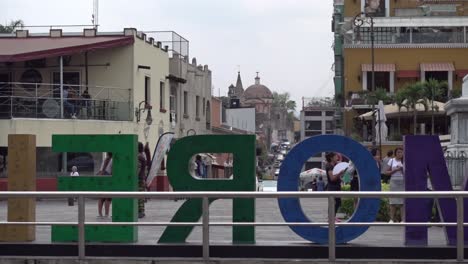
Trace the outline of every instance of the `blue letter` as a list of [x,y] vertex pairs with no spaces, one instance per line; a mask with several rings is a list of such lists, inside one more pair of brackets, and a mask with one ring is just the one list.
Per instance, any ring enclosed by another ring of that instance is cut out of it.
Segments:
[[[322,135],[310,138],[300,143],[290,151],[281,166],[278,184],[278,191],[298,191],[298,178],[304,163],[315,154],[328,151],[335,151],[343,154],[351,159],[359,173],[360,190],[365,191],[381,191],[380,177],[380,173],[373,158],[364,146],[353,140],[342,136],[332,135]],[[359,201],[358,207],[355,212],[348,222],[371,222],[375,221],[380,205],[380,199],[374,198],[364,198]],[[284,219],[288,222],[311,222],[303,212],[298,198],[281,198],[279,201],[279,206]],[[321,227],[289,226],[293,231],[304,239],[314,242],[322,244],[328,243],[328,228]],[[368,229],[368,226],[360,226],[358,227],[337,227],[336,232],[336,242],[340,244],[348,242],[358,237]]]

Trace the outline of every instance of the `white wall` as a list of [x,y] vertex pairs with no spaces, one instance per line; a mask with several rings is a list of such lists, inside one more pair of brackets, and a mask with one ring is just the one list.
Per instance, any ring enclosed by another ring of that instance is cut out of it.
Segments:
[[251,132],[251,133],[255,133],[255,108],[238,108],[236,109],[226,109],[226,124],[229,126],[239,129]]

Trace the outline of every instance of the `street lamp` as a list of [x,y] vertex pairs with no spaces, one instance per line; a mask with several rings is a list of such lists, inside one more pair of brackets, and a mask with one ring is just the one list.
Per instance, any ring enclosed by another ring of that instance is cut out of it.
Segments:
[[[369,24],[370,26],[371,51],[371,66],[372,64],[371,74],[372,78],[371,83],[371,92],[375,92],[375,68],[374,45],[374,20],[373,15],[372,13],[360,12],[360,13],[356,15],[353,19],[353,25],[359,29],[365,24]],[[375,137],[376,133],[375,128],[375,120],[373,117],[372,122],[372,146],[375,147],[376,145],[376,141]],[[372,99],[372,111],[375,111],[375,103]]]

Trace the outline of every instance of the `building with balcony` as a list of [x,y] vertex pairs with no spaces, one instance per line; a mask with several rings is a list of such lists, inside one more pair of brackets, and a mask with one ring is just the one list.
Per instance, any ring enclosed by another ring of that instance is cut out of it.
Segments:
[[158,41],[135,29],[128,28],[120,32],[98,32],[94,29],[86,29],[81,33],[69,33],[55,28],[44,34],[31,34],[26,30],[18,30],[15,34],[0,35],[0,135],[0,156],[7,156],[7,134],[35,134],[37,138],[37,151],[38,177],[53,177],[76,165],[81,174],[91,174],[98,171],[102,153],[69,153],[64,156],[51,150],[52,134],[137,134],[141,142],[149,142],[151,150],[155,145],[160,134],[170,131],[169,98],[169,61],[168,48]]
[[[335,130],[335,116],[336,106],[334,101],[330,98],[302,98],[303,102],[300,114],[300,141],[302,141],[313,136],[331,134],[337,134]],[[304,165],[305,171],[314,168],[323,168],[323,162],[325,159],[325,153],[317,153],[315,156],[310,158]]]
[[[361,95],[372,88],[371,36],[370,19],[365,17],[365,23],[358,27],[352,22],[362,11],[372,15],[374,23],[375,65],[375,87],[385,89],[389,94],[393,94],[408,84],[433,79],[446,82],[447,86],[443,93],[444,102],[461,89],[462,79],[468,72],[468,42],[467,38],[468,22],[468,5],[467,1],[404,0],[400,1],[386,0],[334,0],[333,30],[335,37],[334,45],[335,95],[339,102],[346,110],[342,116],[345,134],[349,136],[354,133],[358,133],[366,140],[365,134],[371,134],[366,131],[356,131],[356,127],[371,127],[365,120],[356,122],[356,117],[371,110],[369,103]],[[397,111],[388,119],[389,135],[408,134],[414,130],[410,115],[404,111]],[[449,123],[442,108],[437,110],[435,134],[449,134]],[[423,110],[418,115],[418,134],[431,130],[431,113]],[[398,117],[402,125],[399,132],[397,128]]]

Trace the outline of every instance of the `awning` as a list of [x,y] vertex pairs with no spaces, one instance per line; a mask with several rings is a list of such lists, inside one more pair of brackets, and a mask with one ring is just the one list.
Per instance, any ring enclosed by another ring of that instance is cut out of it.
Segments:
[[[384,105],[384,111],[387,118],[394,118],[400,116],[404,116],[411,115],[413,114],[413,110],[409,108],[410,112],[406,107],[402,107],[399,111],[398,106],[395,104]],[[417,104],[416,107],[417,112],[421,115],[427,114],[428,115],[432,113],[431,109],[432,103],[431,101],[427,101],[428,108],[426,112],[426,110],[422,104]],[[434,111],[434,115],[445,115],[445,103],[434,101],[434,107],[436,110]],[[367,120],[371,120],[372,118],[372,111],[366,113],[359,116],[359,118]]]
[[468,69],[464,70],[456,70],[456,75],[461,78],[464,78],[467,74],[468,76]]
[[420,76],[420,71],[414,70],[400,70],[402,71],[397,71],[396,76],[398,78],[419,78]]
[[134,36],[99,36],[97,37],[59,37],[55,38],[47,37],[9,38],[0,38],[0,62],[10,62],[23,61],[67,55],[100,49],[105,49],[134,44]]
[[[395,64],[374,64],[374,68],[375,72],[395,72]],[[372,64],[362,64],[362,71],[365,72],[371,72],[372,70]]]
[[443,71],[455,71],[455,68],[453,64],[451,63],[422,63],[420,66],[422,71],[429,72],[434,71],[432,72]]

